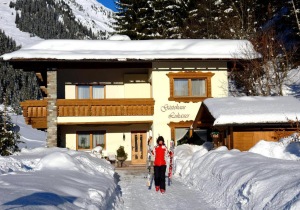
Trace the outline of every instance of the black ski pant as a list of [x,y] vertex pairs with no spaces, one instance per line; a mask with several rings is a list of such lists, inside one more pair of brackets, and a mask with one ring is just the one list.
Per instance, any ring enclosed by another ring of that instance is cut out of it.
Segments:
[[161,165],[163,166],[154,166],[154,176],[155,186],[159,186],[161,190],[162,189],[165,190],[165,177],[166,169],[166,165]]

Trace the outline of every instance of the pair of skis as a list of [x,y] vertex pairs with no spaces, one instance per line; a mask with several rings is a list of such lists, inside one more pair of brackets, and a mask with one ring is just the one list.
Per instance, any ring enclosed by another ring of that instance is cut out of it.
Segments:
[[147,186],[150,191],[152,184],[153,180],[153,176],[151,176],[151,155],[152,154],[148,153],[148,162],[147,167],[148,171],[147,178]]
[[174,141],[171,140],[170,145],[169,157],[170,157],[169,167],[168,176],[168,186],[170,186],[172,182],[173,167],[173,163],[174,149]]
[[151,189],[154,177],[153,173],[151,173],[151,150],[150,145],[151,139],[149,139],[148,142],[148,150],[147,165],[148,174],[147,175],[147,186],[150,191]]

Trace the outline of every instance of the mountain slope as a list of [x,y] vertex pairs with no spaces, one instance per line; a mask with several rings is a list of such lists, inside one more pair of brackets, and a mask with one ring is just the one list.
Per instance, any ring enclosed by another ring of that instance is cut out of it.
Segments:
[[[71,16],[72,20],[76,21],[74,22],[90,31],[95,35],[92,37],[87,36],[86,38],[101,39],[106,39],[109,33],[113,32],[114,14],[111,10],[94,0],[46,0],[47,8],[37,8],[37,10],[44,9],[48,10],[53,9],[55,13],[54,20],[59,25],[60,23],[62,29],[57,28],[57,31],[68,30],[64,22],[66,19],[66,15]],[[23,2],[19,0],[0,0],[0,27],[5,33],[8,36],[15,40],[18,45],[26,46],[42,39],[41,36],[37,36],[34,32],[29,29],[23,31],[18,28],[16,23],[16,18],[25,17],[24,6],[21,10],[19,6],[17,12],[16,9],[16,3],[19,5]],[[31,10],[32,5],[26,2],[25,10],[28,9],[31,16],[35,15]],[[49,22],[44,20],[43,24],[38,25],[35,21],[33,26],[41,27],[49,24]],[[62,11],[66,11],[70,13],[62,14]],[[42,19],[43,17],[38,16],[37,19]],[[64,38],[58,35],[56,38]],[[32,22],[33,17],[29,17]],[[29,20],[27,24],[31,24]]]

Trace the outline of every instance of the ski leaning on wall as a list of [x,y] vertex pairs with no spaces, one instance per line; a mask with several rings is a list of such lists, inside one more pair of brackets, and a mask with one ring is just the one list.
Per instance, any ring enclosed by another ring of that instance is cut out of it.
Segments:
[[152,164],[151,159],[151,147],[150,145],[151,141],[151,137],[148,141],[148,146],[147,161],[147,168],[148,172],[147,177],[147,186],[149,190],[151,190],[154,177],[153,172],[151,175],[151,168]]
[[170,143],[170,149],[169,154],[170,160],[169,164],[168,179],[168,186],[170,186],[172,182],[173,167],[173,163],[174,149],[174,141],[171,140]]

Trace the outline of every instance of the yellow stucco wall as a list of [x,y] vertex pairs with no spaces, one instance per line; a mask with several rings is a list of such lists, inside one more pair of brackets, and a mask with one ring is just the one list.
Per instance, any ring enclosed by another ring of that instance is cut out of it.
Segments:
[[150,84],[148,83],[136,83],[134,84],[126,84],[124,85],[125,93],[125,98],[150,98],[151,96]]
[[65,134],[66,144],[66,148],[73,150],[76,150],[76,133],[67,133]]
[[212,97],[227,97],[228,95],[228,82],[227,71],[225,70],[221,71],[212,71],[215,75],[213,76],[211,80],[212,86]]
[[115,98],[124,98],[124,85],[107,85],[105,86],[106,98],[110,99]]
[[76,86],[74,85],[65,85],[65,98],[68,99],[76,99]]

